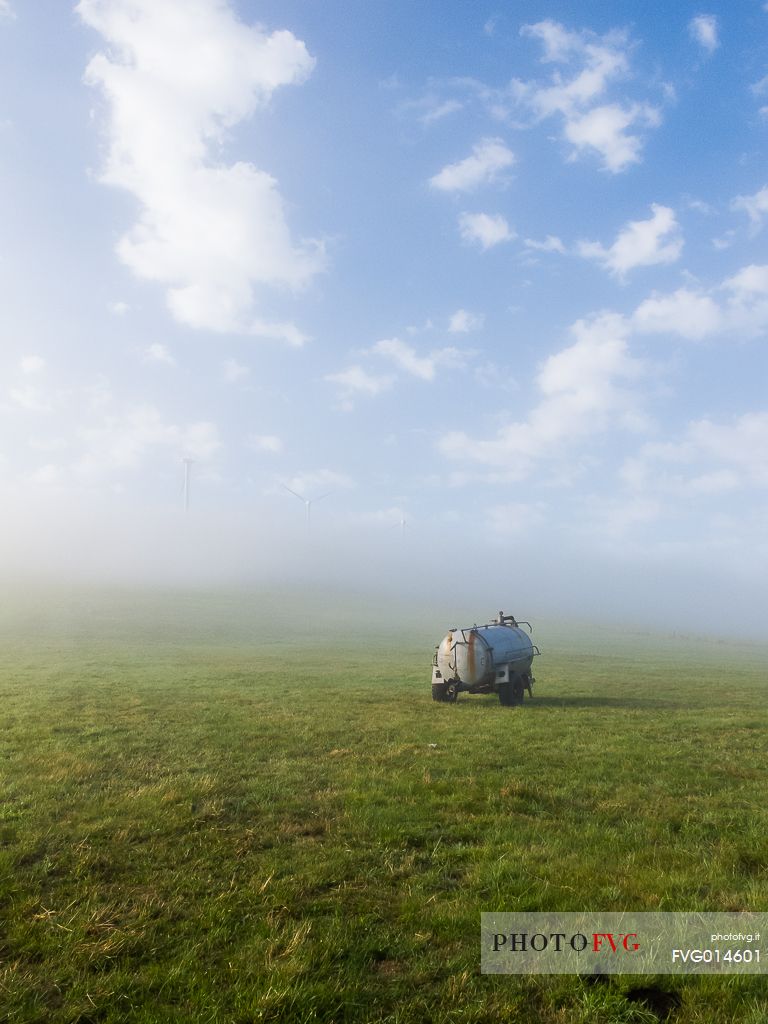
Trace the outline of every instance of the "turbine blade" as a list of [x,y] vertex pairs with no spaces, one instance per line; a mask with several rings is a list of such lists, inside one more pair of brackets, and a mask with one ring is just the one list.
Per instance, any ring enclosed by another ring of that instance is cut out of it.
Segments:
[[283,488],[291,494],[296,497],[301,501],[306,504],[307,499],[290,488],[286,485],[282,483]]

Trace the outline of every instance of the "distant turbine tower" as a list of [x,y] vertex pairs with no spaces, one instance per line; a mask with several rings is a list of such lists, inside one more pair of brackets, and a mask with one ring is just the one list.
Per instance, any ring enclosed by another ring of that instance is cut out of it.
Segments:
[[184,465],[184,508],[186,514],[189,510],[190,486],[190,480],[191,466],[194,464],[195,460],[188,458],[183,458],[182,461]]
[[311,529],[311,508],[314,503],[328,497],[333,492],[327,492],[315,498],[309,499],[293,490],[283,483],[283,488],[304,504],[306,511],[306,525],[308,535]]
[[406,520],[403,514],[400,520],[401,536],[403,540],[405,539],[406,529]]

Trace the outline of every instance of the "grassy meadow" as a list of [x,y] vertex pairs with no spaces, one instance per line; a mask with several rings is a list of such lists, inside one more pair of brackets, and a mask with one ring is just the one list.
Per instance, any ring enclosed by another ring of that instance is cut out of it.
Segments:
[[765,910],[768,906],[768,649],[753,645],[535,621],[537,696],[520,708],[502,708],[495,697],[461,696],[455,705],[434,704],[429,693],[431,652],[446,628],[493,616],[497,608],[474,608],[470,618],[322,594],[103,592],[6,594],[0,601],[0,1018],[8,1024],[334,1022],[382,1024],[643,1022],[764,1024],[768,1017],[765,978],[616,976],[598,985],[574,976],[482,976],[479,969],[480,912],[494,910]]

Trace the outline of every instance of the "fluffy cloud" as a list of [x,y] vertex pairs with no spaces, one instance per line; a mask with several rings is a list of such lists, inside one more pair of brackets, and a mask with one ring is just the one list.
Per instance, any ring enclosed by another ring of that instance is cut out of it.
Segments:
[[596,242],[580,242],[578,249],[583,257],[596,260],[615,276],[622,278],[631,270],[637,267],[673,263],[679,258],[683,247],[683,242],[673,209],[652,203],[652,216],[649,220],[629,222],[619,233],[613,244],[608,248]]
[[756,336],[764,333],[768,327],[768,265],[748,265],[716,287],[708,290],[688,288],[682,288],[670,294],[654,294],[639,305],[631,318],[632,328],[639,333],[659,333],[674,334],[693,340],[699,340],[719,332],[730,332],[738,336]]
[[0,18],[15,18],[15,13],[12,7],[11,8],[10,0],[0,0]]
[[506,220],[502,215],[498,215],[462,213],[459,218],[459,225],[462,238],[467,242],[479,244],[484,251],[503,242],[516,238],[515,232],[511,230]]
[[762,411],[743,414],[729,423],[719,423],[704,419],[689,422],[680,440],[675,442],[645,444],[637,455],[627,460],[622,469],[622,478],[629,487],[636,491],[672,494],[679,498],[719,495],[741,488],[768,486],[768,412]]
[[420,99],[405,103],[400,109],[404,111],[412,111],[416,113],[420,122],[424,125],[428,126],[462,110],[465,104],[455,99],[443,100],[431,93]]
[[763,218],[768,212],[768,184],[751,196],[738,196],[731,203],[732,209],[737,210],[742,210],[747,213],[753,228],[758,229],[762,226]]
[[179,458],[183,456],[199,461],[208,461],[221,446],[216,425],[207,421],[198,421],[183,426],[167,422],[159,411],[153,407],[144,405],[130,408],[122,414],[110,414],[97,424],[81,428],[77,435],[85,450],[74,468],[78,474],[87,477],[117,470],[133,470],[140,466],[150,451],[160,448],[168,450]]
[[694,340],[699,340],[721,329],[723,322],[722,312],[717,303],[708,294],[682,287],[670,295],[655,295],[641,303],[635,311],[632,320],[635,330],[641,333],[670,333]]
[[632,399],[624,383],[637,377],[643,367],[629,355],[627,343],[629,327],[624,318],[614,314],[602,314],[591,319],[577,321],[570,330],[575,342],[547,359],[540,368],[536,383],[539,398],[526,420],[510,423],[489,440],[472,439],[462,432],[452,432],[442,438],[438,447],[447,457],[478,462],[505,469],[512,478],[524,478],[538,459],[560,456],[570,444],[605,429],[609,425],[620,423],[633,426]]
[[176,319],[192,327],[220,331],[243,331],[300,344],[304,336],[291,324],[271,323],[257,315],[255,288],[265,286],[301,287],[323,266],[323,254],[318,244],[293,245],[275,178],[251,164],[240,162],[227,166],[217,160],[218,149],[228,130],[267,103],[278,86],[304,81],[315,63],[303,43],[286,30],[269,34],[240,22],[224,0],[192,0],[180,6],[175,0],[80,0],[76,8],[83,21],[101,34],[110,50],[91,59],[86,72],[86,82],[101,89],[109,104],[108,155],[101,181],[128,190],[141,204],[140,220],[117,244],[120,257],[137,276],[166,285],[168,305]]
[[768,295],[768,265],[749,265],[730,278],[726,279],[723,286],[729,290],[737,296],[746,297],[757,295]]
[[438,190],[450,192],[459,192],[475,190],[478,186],[495,181],[501,172],[515,163],[514,155],[500,138],[488,138],[475,145],[470,156],[459,162],[448,165],[430,179],[430,185]]
[[613,104],[596,107],[581,116],[568,118],[565,128],[565,137],[578,149],[593,149],[602,156],[605,168],[614,173],[620,172],[633,163],[639,162],[642,142],[639,136],[628,133],[627,129],[635,125],[657,126],[659,122],[658,112],[647,104],[633,104],[628,107]]
[[284,486],[301,496],[314,495],[309,499],[314,502],[320,498],[315,496],[318,491],[345,489],[353,487],[354,483],[350,477],[345,474],[325,468],[317,470],[302,472],[290,478]]
[[450,347],[433,350],[426,356],[419,356],[414,348],[396,338],[379,341],[372,347],[371,352],[389,359],[400,369],[410,375],[415,376],[423,380],[430,381],[434,379],[437,368],[442,365],[460,365],[463,361],[463,356],[457,349]]
[[516,80],[512,83],[512,96],[519,103],[529,107],[539,120],[560,115],[564,124],[564,138],[574,146],[575,152],[594,151],[601,157],[604,167],[613,173],[621,172],[640,159],[642,140],[635,129],[656,126],[659,122],[658,110],[646,103],[601,103],[611,83],[629,75],[629,43],[625,33],[613,32],[601,37],[588,32],[571,32],[558,22],[546,20],[523,28],[521,33],[540,42],[544,50],[542,63],[560,65],[571,69],[569,76],[557,69],[546,84]]
[[719,44],[718,35],[718,25],[716,16],[712,15],[698,15],[691,20],[688,27],[691,36],[708,54],[712,54]]
[[231,383],[241,379],[249,375],[251,370],[248,367],[238,363],[235,359],[229,358],[224,361],[222,368],[223,376],[225,380]]
[[558,236],[548,235],[543,241],[539,241],[525,238],[524,244],[527,248],[535,251],[548,252],[556,252],[561,254],[565,254],[566,250],[562,241]]
[[151,362],[163,364],[170,366],[175,366],[176,362],[165,345],[154,343],[147,348],[144,353],[144,358],[146,362]]
[[46,367],[46,361],[42,357],[35,355],[30,355],[21,359],[19,364],[21,371],[25,374],[33,374],[41,372]]
[[484,316],[481,314],[474,314],[463,309],[458,309],[450,318],[448,329],[450,333],[466,333],[481,329],[484,323]]
[[359,365],[355,365],[343,371],[325,376],[325,380],[340,386],[345,393],[361,393],[371,395],[376,395],[388,389],[393,383],[393,377],[371,374]]
[[739,336],[757,336],[764,335],[768,329],[768,265],[749,265],[724,282],[722,288],[727,294],[727,303],[725,309],[726,324]]

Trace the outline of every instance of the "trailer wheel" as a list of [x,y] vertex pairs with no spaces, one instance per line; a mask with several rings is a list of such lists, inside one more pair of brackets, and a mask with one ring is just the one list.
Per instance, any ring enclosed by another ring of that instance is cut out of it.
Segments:
[[446,683],[432,683],[432,698],[434,701],[445,702],[449,700],[447,693],[448,688]]
[[523,700],[523,685],[518,679],[517,681],[501,683],[497,685],[497,690],[500,704],[504,706],[516,706],[522,704]]
[[511,706],[514,704],[513,695],[512,683],[508,682],[497,684],[497,690],[500,704],[504,706]]

